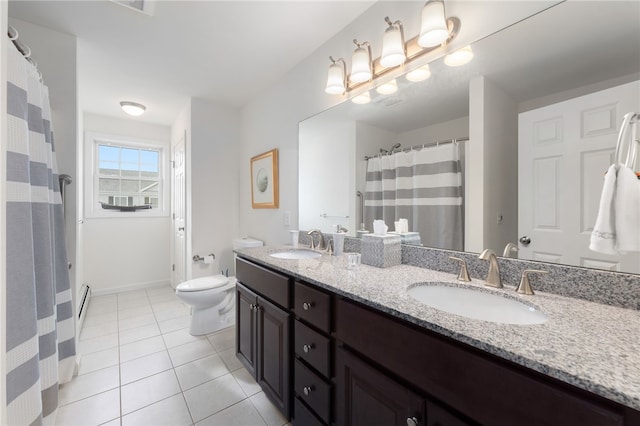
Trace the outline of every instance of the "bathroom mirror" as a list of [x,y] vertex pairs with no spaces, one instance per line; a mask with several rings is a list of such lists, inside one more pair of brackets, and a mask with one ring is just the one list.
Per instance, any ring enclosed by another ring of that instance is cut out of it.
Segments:
[[[431,77],[420,83],[409,83],[403,78],[397,78],[399,89],[395,94],[383,96],[370,90],[371,102],[362,106],[347,100],[332,108],[301,122],[299,128],[299,229],[318,228],[330,233],[339,224],[347,227],[353,237],[361,221],[364,184],[366,163],[364,156],[374,156],[400,142],[403,149],[425,143],[469,137],[473,119],[470,115],[470,82],[483,77],[497,86],[517,104],[517,113],[522,113],[638,80],[640,76],[640,4],[636,2],[563,2],[476,42],[472,46],[474,58],[469,64],[459,67],[447,67],[440,58],[430,63]],[[478,229],[502,221],[501,216],[475,220],[474,206],[470,204],[471,196],[496,184],[494,172],[488,170],[481,178],[465,184],[465,236],[477,234]],[[502,240],[518,244],[517,211],[517,188],[508,201],[514,206],[513,217],[505,217],[505,236]],[[578,262],[559,260],[556,262],[603,269],[637,272],[614,262]],[[505,243],[491,245],[490,238],[469,245],[465,237],[465,250],[477,252],[486,247],[492,248],[500,256]],[[305,171],[314,171],[317,164],[329,165],[331,171],[319,177]],[[474,162],[473,151],[468,148],[474,141],[462,142],[468,163]],[[518,165],[517,148],[508,162]],[[517,145],[517,114],[515,114],[515,135],[513,143]],[[509,175],[511,180],[517,181],[517,165],[514,173]],[[528,258],[519,251],[511,257]],[[539,260],[555,262],[552,257]]]

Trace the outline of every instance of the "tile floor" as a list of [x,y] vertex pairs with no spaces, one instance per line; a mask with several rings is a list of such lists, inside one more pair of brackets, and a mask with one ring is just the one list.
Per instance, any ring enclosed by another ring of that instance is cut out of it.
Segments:
[[103,425],[114,426],[143,425],[147,426],[168,425],[215,425],[280,426],[288,423],[270,403],[258,385],[237,360],[235,354],[235,331],[233,327],[206,336],[194,337],[188,333],[189,309],[176,298],[172,289],[167,286],[92,297],[80,337],[79,352],[82,356],[78,376],[60,388],[60,403],[56,425]]

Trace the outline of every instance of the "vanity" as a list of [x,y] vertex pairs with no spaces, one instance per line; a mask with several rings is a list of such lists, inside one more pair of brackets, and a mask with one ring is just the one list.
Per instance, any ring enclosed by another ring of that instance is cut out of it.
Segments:
[[458,283],[455,275],[404,264],[384,269],[361,265],[355,270],[347,270],[344,257],[324,255],[314,259],[279,259],[269,255],[286,249],[267,247],[239,250],[237,262],[238,292],[237,352],[239,358],[293,425],[632,425],[640,424],[640,347],[640,311],[539,292],[534,296],[516,295],[512,287],[491,291],[536,307],[549,318],[545,323],[530,325],[502,324],[472,319],[431,308],[410,297],[407,288],[416,283],[440,283],[486,291],[482,282]]

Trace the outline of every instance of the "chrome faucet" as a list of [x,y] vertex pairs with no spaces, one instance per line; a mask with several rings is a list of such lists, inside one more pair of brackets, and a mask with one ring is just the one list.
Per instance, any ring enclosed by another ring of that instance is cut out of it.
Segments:
[[490,249],[486,249],[479,255],[479,259],[489,261],[489,269],[485,285],[487,285],[498,288],[503,288],[500,277],[500,273],[496,255],[494,251]]
[[450,256],[449,259],[456,261],[460,263],[460,270],[457,278],[459,282],[460,281],[466,282],[470,282],[471,280],[469,276],[467,266],[465,260],[457,257]]
[[518,251],[520,249],[516,245],[510,242],[506,244],[506,245],[503,252],[503,257],[511,257],[511,253],[514,252],[514,253]]
[[[314,250],[316,249],[321,250],[325,248],[325,244],[323,235],[321,231],[317,229],[314,229],[307,232],[307,235],[310,236],[311,244],[310,242],[310,247],[313,251]],[[319,237],[318,244],[316,247],[315,242],[313,236],[314,233],[318,235]]]

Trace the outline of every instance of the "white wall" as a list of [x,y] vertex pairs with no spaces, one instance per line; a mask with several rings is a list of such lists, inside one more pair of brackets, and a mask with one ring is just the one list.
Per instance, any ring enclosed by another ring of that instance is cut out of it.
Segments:
[[[288,241],[288,228],[282,226],[283,212],[291,211],[292,228],[298,227],[294,214],[298,209],[297,174],[297,123],[344,100],[342,96],[331,96],[324,93],[329,56],[349,58],[353,48],[352,38],[371,41],[374,58],[379,56],[385,16],[403,21],[407,40],[419,32],[420,13],[423,2],[378,2],[342,31],[310,55],[264,93],[253,100],[242,110],[242,146],[240,156],[240,229],[242,233],[264,240],[268,244],[281,244]],[[494,7],[487,7],[485,2],[448,2],[447,13],[462,20],[462,32],[451,48],[463,46],[547,7],[553,2],[500,2]],[[249,161],[251,157],[274,148],[280,148],[280,209],[251,209],[249,170]],[[495,7],[500,7],[500,14],[495,13]]]
[[[83,253],[83,274],[85,282],[90,285],[94,294],[107,293],[157,284],[168,284],[170,277],[170,250],[171,220],[167,209],[167,214],[161,217],[85,218],[81,229]],[[95,132],[105,134],[158,141],[164,145],[167,160],[164,167],[169,168],[168,162],[171,131],[169,127],[138,122],[134,119],[108,117],[86,113],[83,118],[85,132]],[[165,185],[169,185],[169,173],[167,173]]]
[[[7,100],[5,91],[7,76],[6,64],[8,41],[4,34],[7,34],[8,1],[7,2],[0,2],[0,32],[4,36],[0,38],[0,83],[4,89],[0,91],[0,164],[6,164],[6,145],[7,137],[6,126]],[[6,225],[6,178],[4,174],[0,180],[0,253],[3,253],[0,257],[0,318],[6,318],[6,255],[6,237],[5,233]],[[3,409],[0,409],[0,424],[7,424],[6,413],[4,407],[6,399],[6,349],[0,350],[0,399]],[[6,348],[6,321],[0,321],[0,348]]]
[[468,137],[469,133],[469,116],[440,123],[398,134],[397,141],[402,144],[402,148],[406,148],[423,144],[427,144],[440,141],[456,138]]

